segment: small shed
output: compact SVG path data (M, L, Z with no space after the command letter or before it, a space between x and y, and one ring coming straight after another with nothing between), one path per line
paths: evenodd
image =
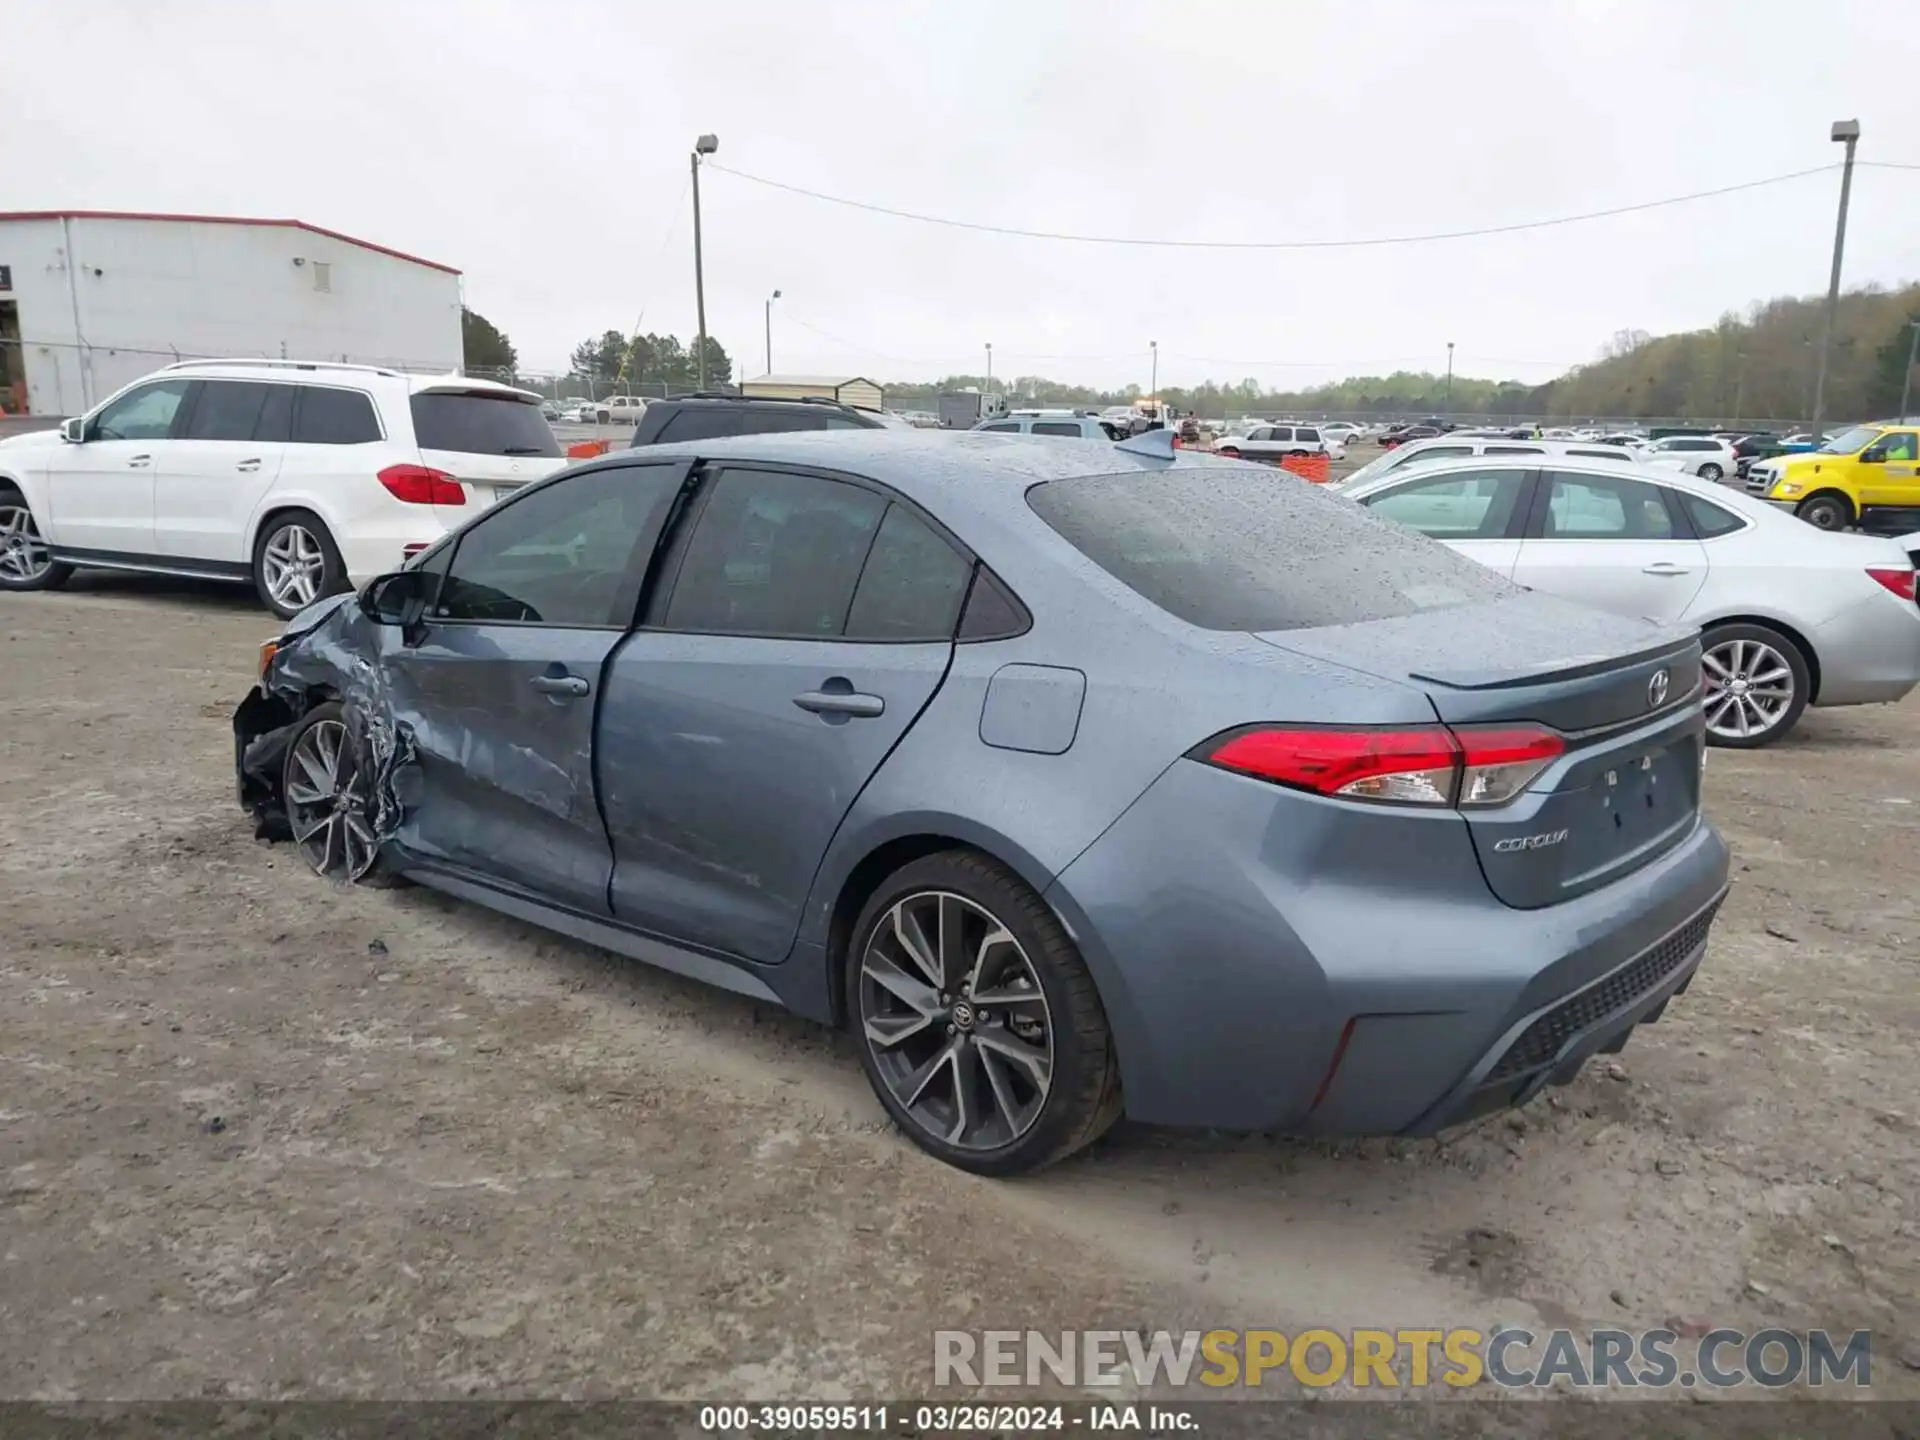
M742 382L740 389L744 395L784 399L822 398L869 410L884 409L884 391L880 385L863 377L767 375Z

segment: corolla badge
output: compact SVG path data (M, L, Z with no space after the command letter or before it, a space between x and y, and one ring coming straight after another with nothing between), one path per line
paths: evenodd
M1648 682L1647 697L1650 709L1658 709L1667 699L1670 687L1670 674L1666 668L1661 668L1654 673Z
M1556 831L1506 839L1496 842L1493 847L1494 853L1513 853L1543 849L1563 842L1569 837L1570 831L1564 828Z

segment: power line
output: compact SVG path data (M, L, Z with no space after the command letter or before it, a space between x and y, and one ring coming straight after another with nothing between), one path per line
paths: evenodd
M1007 236L1099 245L1220 250L1296 250L1365 248L1464 239L1535 230L1640 212L1783 184L1840 169L1837 163L1688 194L1547 219L1445 232L1332 240L1238 241L1103 236L1026 229L929 215L837 196L737 170L709 161L710 169L759 185L835 205L933 225ZM1876 162L1891 168L1912 168L1889 162Z

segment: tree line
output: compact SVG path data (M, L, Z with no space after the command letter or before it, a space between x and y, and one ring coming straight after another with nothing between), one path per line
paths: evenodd
M1370 415L1473 414L1578 419L1806 420L1811 414L1824 296L1758 301L1743 314L1727 313L1711 328L1656 337L1635 329L1617 332L1598 359L1543 384L1416 371L1348 378L1300 390L1270 390L1256 378L1161 389L1161 400L1181 410L1222 417L1272 413ZM1895 290L1871 285L1841 295L1836 317L1826 393L1825 415L1834 422L1892 415L1900 405L1914 323L1920 322L1920 283ZM571 373L591 379L600 395L621 387L648 394L686 391L698 383L692 343L670 335L626 335L610 329L573 347ZM1140 385L1105 390L1033 375L1001 377L995 387L1036 405L1090 407L1129 403L1142 398ZM468 370L476 373L516 375L516 352L504 334L473 311L462 311ZM988 387L985 375L952 374L935 381L882 382L891 408L933 409L940 391ZM733 360L718 341L707 337L707 383L713 387L733 381Z

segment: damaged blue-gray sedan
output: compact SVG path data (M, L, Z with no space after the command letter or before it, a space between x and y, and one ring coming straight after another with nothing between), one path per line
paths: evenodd
M1700 813L1703 731L1698 637L1532 594L1445 548L1291 476L1174 450L1164 435L1107 443L876 431L771 435L613 454L512 494L401 570L304 612L264 654L260 684L235 716L241 796L266 836L291 840L315 871L339 881L412 880L853 1031L874 1091L908 1136L944 1161L985 1174L1021 1172L1086 1146L1123 1113L1153 1123L1330 1134L1427 1134L1566 1082L1593 1053L1618 1049L1692 980L1727 882L1728 852Z

